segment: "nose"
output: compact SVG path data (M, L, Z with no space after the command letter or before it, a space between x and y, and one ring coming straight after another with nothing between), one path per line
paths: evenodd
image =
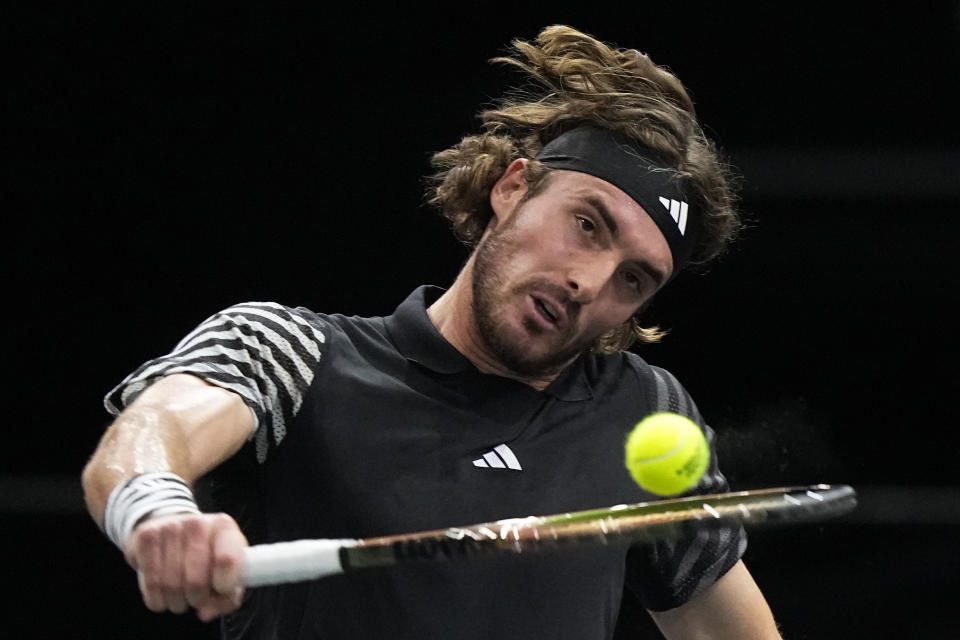
M596 259L588 262L570 266L567 276L567 286L570 291L571 300L582 304L594 300L616 271L616 266L612 260L602 260Z

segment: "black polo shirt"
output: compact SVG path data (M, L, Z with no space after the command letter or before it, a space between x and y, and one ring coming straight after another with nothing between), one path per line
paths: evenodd
M650 366L633 353L583 355L542 392L512 380L481 373L437 332L425 310L443 291L424 287L414 292L390 317L362 318L319 314L269 303L238 304L208 319L169 355L144 364L107 397L107 406L118 410L155 379L178 371L188 371L241 394L257 417L257 430L248 447L208 477L199 492L218 507L234 514L253 543L309 538L362 538L655 499L635 485L623 465L625 436L636 422L654 410L672 409L702 422L692 402L670 373ZM510 556L367 570L303 584L251 589L241 610L223 619L225 638L488 638L492 637L611 638L624 589L652 610L679 606L733 566L745 549L743 531L712 531L687 540L632 548L619 544ZM713 492L727 488L714 460L699 490Z

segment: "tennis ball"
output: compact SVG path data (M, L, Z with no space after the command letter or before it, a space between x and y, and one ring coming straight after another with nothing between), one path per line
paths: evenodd
M709 463L709 449L703 432L693 421L682 415L666 412L660 412L647 416L636 425L626 440L626 467L637 484L648 491L663 496L677 495L695 486L704 474Z

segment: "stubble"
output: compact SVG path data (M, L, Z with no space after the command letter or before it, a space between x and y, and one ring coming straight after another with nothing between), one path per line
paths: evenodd
M511 222L522 212L518 210L504 225L494 229L477 247L472 271L473 318L478 334L492 354L501 364L519 376L533 378L554 376L590 346L592 340L574 340L576 325L576 310L568 317L566 330L552 337L535 323L524 323L523 328L535 339L551 340L554 344L541 355L534 354L508 328L503 316L509 304L515 304L531 292L541 289L556 288L556 284L531 279L511 286L507 284L510 258L525 249L513 238Z

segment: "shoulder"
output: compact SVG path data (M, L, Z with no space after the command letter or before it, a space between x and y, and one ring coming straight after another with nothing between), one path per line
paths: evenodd
M278 406L289 405L296 411L303 391L313 379L314 371L324 354L328 330L320 318L306 309L289 307L273 302L241 302L218 311L204 320L180 340L170 352L145 362L130 374L105 397L105 406L110 413L116 414L131 403L143 390L161 378L176 373L188 373L236 393L254 410L259 424L279 411Z
M375 317L370 318L319 313L302 306L288 306L275 302L251 301L233 305L217 312L205 320L178 345L178 349L194 340L201 334L209 335L218 331L240 332L268 343L289 344L296 349L303 348L315 355L330 350L331 343L376 342L384 340L383 318Z
M697 422L702 424L702 418L693 399L687 390L674 374L664 368L650 364L638 355L631 352L623 352L625 363L647 387L654 400L654 411L668 411L685 415Z
M263 331L278 331L289 336L297 337L304 336L309 340L321 343L325 341L324 329L326 325L322 316L302 307L290 307L276 302L250 301L233 305L217 312L200 324L198 328L221 326L246 326Z
M699 423L702 419L691 396L675 375L666 369L649 363L638 354L628 351L622 351L617 353L606 355L595 354L591 359L591 378L595 388L627 386L629 388L639 388L642 393L651 399L649 411L670 411L686 415Z

